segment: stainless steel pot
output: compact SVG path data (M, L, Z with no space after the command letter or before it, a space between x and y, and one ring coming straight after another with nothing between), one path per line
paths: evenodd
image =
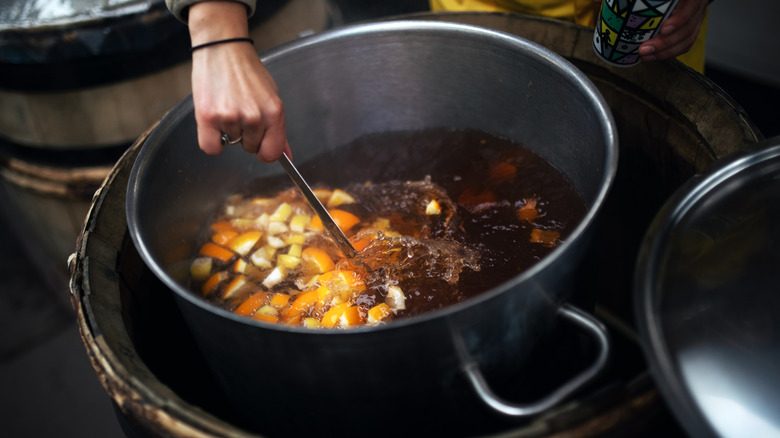
M568 240L528 271L472 300L435 312L379 327L340 331L317 331L265 324L236 316L207 304L185 288L188 263L202 224L223 200L255 177L283 172L280 166L260 163L236 147L211 158L198 151L191 98L174 108L151 133L135 163L128 186L127 207L129 229L137 249L151 269L172 291L208 364L249 428L273 434L292 434L315 430L361 436L369 426L373 435L390 435L412 427L433 432L438 421L458 422L468 417L479 399L504 414L523 417L548 408L592 378L605 363L609 344L600 323L565 302L574 293L585 293L573 290L573 273L586 249L593 224L613 180L617 163L617 137L612 117L600 94L584 75L558 55L526 40L481 28L450 23L400 21L353 26L302 39L264 54L263 61L277 82L286 109L289 140L299 164L366 134L440 127L481 130L517 141L541 155L566 174L586 201L589 211ZM509 404L494 394L488 382L497 382L516 371L557 320L556 315L574 322L595 340L599 353L592 366L562 383L561 388L540 400Z

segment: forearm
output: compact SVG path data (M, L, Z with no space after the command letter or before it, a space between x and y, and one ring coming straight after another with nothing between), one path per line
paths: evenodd
M207 1L194 4L189 9L187 22L193 47L204 43L231 38L248 37L247 9L242 3L227 1Z
M165 0L166 5L172 14L183 23L187 24L188 18L189 8L198 3L209 1L214 1L212 0ZM229 0L231 1L243 4L246 8L247 16L250 17L254 14L256 4L256 0Z

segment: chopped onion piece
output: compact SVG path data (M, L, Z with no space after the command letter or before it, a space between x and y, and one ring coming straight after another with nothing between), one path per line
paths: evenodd
M398 286L392 285L387 285L387 295L385 301L387 303L391 310L405 310L405 297L402 290Z
M280 283L284 278L286 273L283 267L279 266L276 266L263 281L262 285L267 288L271 288Z

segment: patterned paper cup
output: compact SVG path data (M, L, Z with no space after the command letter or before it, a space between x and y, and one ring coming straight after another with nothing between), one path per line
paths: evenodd
M678 0L603 0L594 32L593 45L596 52L605 62L617 66L632 66L641 61L638 51L640 45L654 36L671 13Z

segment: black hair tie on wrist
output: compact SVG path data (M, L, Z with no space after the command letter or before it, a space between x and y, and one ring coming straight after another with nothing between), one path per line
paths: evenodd
M253 45L254 43L253 39L249 38L229 38L231 39L226 39L209 42L195 46L190 49L191 53L199 49L211 46L225 43L238 42L248 42Z

